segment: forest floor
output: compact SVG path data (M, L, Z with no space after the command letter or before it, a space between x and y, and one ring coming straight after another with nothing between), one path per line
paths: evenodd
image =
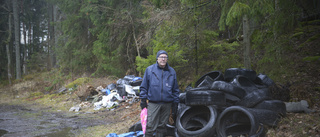
M33 92L44 88L46 84L43 80L34 80L22 81L9 87L2 87L0 90L0 135L7 136L75 136L105 136L111 133L116 133L118 134L127 133L130 127L140 120L140 111L139 102L130 102L126 101L121 103L117 108L110 110L105 109L95 110L93 104L81 102L75 93L59 94L39 94L39 92ZM320 110L318 105L312 105L310 108L316 111L313 113L287 113L287 116L281 120L277 127L269 128L266 135L273 137L283 136L292 137L300 136L307 137L320 137ZM113 81L106 78L94 78L89 84L95 87L108 84ZM82 104L81 110L77 112L70 112L69 109L78 104ZM81 87L85 88L86 86Z

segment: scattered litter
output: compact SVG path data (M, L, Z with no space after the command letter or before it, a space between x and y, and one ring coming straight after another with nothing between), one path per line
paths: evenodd
M93 105L93 110L97 111L102 109L105 108L110 111L114 110L119 106L121 102L126 102L129 104L131 104L135 102L139 102L139 91L142 80L142 78L140 77L136 77L133 75L128 75L118 80L117 83L109 83L106 87L102 86L101 85L95 88L94 87L90 85L86 86L86 89L81 91L77 91L75 92L81 100L82 102L78 105L70 108L69 111L73 111L77 112L81 110L81 108L85 108L92 107ZM77 88L75 87L67 89L70 91L73 91ZM68 90L65 88L63 88L59 89L63 91ZM130 108L128 105L126 108Z
M71 111L80 112L78 111L82 108L79 106L74 106L76 107L72 107L68 110L71 112Z
M102 91L100 90L105 89L101 86L98 86L96 89L96 91Z

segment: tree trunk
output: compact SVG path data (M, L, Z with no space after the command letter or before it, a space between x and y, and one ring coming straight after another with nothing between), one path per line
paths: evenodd
M48 34L49 37L48 42L48 60L47 69L50 70L54 64L53 61L53 52L54 46L53 48L54 43L54 39L53 26L51 24L53 21L53 7L49 2L48 5L48 31L49 29Z
M244 67L247 69L251 69L250 53L250 47L251 49L250 43L249 22L247 15L244 15L243 18L243 37L244 53Z
M23 53L24 51L23 58L23 74L26 75L27 73L27 65L26 67L27 63L26 61L27 59L27 49L28 45L27 47L26 31L26 26L27 25L23 24L23 33L24 37L23 35L24 39L24 46Z
M278 23L276 19L275 22L275 23L273 27L274 38L274 42L275 41L278 35L277 34ZM275 16L279 15L280 9L279 4L279 0L275 0Z
M58 62L57 60L56 53L55 54L57 47L58 49L58 38L59 36L58 29L57 25L55 25L53 26L54 32L54 43L53 58L53 67L56 67ZM58 6L54 5L53 10L53 20L54 22L58 22Z
M11 71L11 60L10 49L9 45L11 40L12 34L12 26L11 19L12 21L11 7L10 2L11 1L7 0L8 10L9 8L8 15L9 15L8 20L8 26L9 24L8 31L9 35L7 41L5 42L6 44L6 52L8 60L7 70L8 72L8 77L9 85L11 85L11 76L12 78Z
M16 79L21 79L21 73L20 56L20 31L19 20L18 5L17 0L13 0L12 2L13 6L14 25L15 35L15 43L16 59Z
M199 19L199 16L197 16L197 20L196 20L194 25L195 33L195 63L196 69L195 73L197 73L194 75L198 75L198 68L199 70L198 61L198 43L197 30L197 26L199 22L198 23ZM197 15L195 13L195 9L194 11L194 15ZM197 6L196 4L195 7Z

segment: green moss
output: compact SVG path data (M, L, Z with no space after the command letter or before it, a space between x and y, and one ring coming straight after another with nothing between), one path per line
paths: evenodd
M79 85L81 85L90 81L90 78L86 77L82 78L79 78L72 82L67 85L66 84L66 88L70 88L77 87Z

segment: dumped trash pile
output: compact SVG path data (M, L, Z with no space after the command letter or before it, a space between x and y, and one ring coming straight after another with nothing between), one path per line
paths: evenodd
M89 107L92 103L94 107L94 110L99 110L103 108L105 108L109 110L112 110L117 108L121 102L129 102L129 104L140 101L139 100L139 90L142 79L141 77L137 77L133 75L128 75L123 78L119 79L116 83L111 83L105 87L100 86L95 89L92 86L88 86L87 89L84 94L78 95L81 100L85 101L80 104L69 109L69 111L74 111L78 112L79 111L84 107Z
M270 127L275 127L281 119L286 116L286 112L304 112L309 113L314 111L309 109L306 101L286 103L280 100L274 100L269 89L276 83L266 75L262 74L258 74L253 70L237 68L230 68L225 70L224 74L219 71L213 71L204 75L197 80L194 87L188 86L184 92L180 93L179 98L180 99L176 121L171 125L166 125L167 129L167 136L185 137L216 136L266 136L267 129ZM128 75L114 83L109 84L105 87L100 86L94 89L88 85L86 96L79 96L80 99L87 101L73 107L68 111L80 111L82 107L94 106L94 110L99 110L103 108L110 110L116 109L122 101L131 104L135 102L139 102L139 88L143 78L132 75ZM141 121L139 121L130 127L127 133L122 134L118 136L142 136L141 132L142 128ZM117 136L115 133L107 135L110 136ZM91 103L87 103L89 99Z
M195 84L194 88L190 86L187 88L185 92L180 94L180 101L176 123L175 123L177 131L175 136L181 136L185 137L192 136L242 136L265 136L267 128L270 127L276 126L282 117L286 116L286 107L285 103L279 100L273 100L269 89L274 83L270 78L263 74L256 74L256 72L252 70L237 68L227 68L224 75L219 71L212 71L202 76Z

